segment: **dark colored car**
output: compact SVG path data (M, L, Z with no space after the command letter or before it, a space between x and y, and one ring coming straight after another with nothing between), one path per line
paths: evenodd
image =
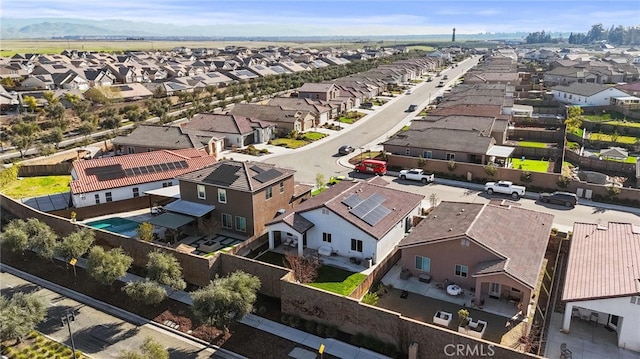
M355 148L349 145L344 145L339 148L338 153L342 155L346 155L351 153L354 152Z
M567 207L574 207L578 203L578 199L577 195L569 192L554 192L552 193L541 193L539 198L541 202L546 203L552 203L561 204Z

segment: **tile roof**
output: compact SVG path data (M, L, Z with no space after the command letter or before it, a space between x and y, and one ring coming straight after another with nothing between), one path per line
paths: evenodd
M128 186L171 179L188 172L216 163L216 159L205 152L194 149L184 149L180 150L164 150L89 160L81 160L73 162L73 170L78 178L71 182L71 190L73 194L91 192ZM131 175L125 174L126 170L139 167L177 162L185 161L187 167L183 168L171 169L153 173ZM99 172L108 169L109 174L102 178Z
M364 181L341 181L341 182L294 208L295 213L304 216L305 212L324 207L328 209L376 239L380 239L415 208L420 205L425 196L407 192ZM392 211L373 226L351 213L349 207L341 202L355 193L364 200L375 194L382 196L385 200L381 204ZM294 211L277 217L268 224L278 223L282 221Z
M574 82L567 86L561 85L555 86L551 88L553 90L568 93L584 96L588 97L596 94L611 88L611 87L605 85L593 83L582 83Z
M217 163L211 166L179 176L178 180L193 182L241 191L254 192L278 182L293 176L295 170L278 167L274 165L261 162L254 162L250 161L244 162L229 160L225 160Z
M482 134L478 131L462 129L434 128L430 128L423 130L416 130L410 129L392 137L383 143L383 145L392 145L397 146L441 150L479 154L485 154L490 147L496 141L488 134Z
M193 143L189 135L183 132L181 128L176 126L161 126L141 125L126 136L118 136L112 140L113 145L128 146L139 146L144 147L149 146L151 138L152 142L153 148L160 148L172 150L175 149L200 148L204 147L202 143Z
M493 252L499 258L495 261L478 263L474 274L486 274L490 271L502 270L532 288L536 287L551 230L554 216L549 214L526 209L516 206L507 206L488 204L449 202L443 202L413 229L411 233L399 243L400 248L459 238L464 236Z
M235 115L201 113L196 115L188 122L183 124L183 128L193 130L224 134L237 134L244 135L252 133L255 128L264 128L275 125L271 123Z
M562 297L563 301L583 300L636 295L640 294L640 226L627 223L609 222L607 226L588 223L575 223L568 258L565 282Z

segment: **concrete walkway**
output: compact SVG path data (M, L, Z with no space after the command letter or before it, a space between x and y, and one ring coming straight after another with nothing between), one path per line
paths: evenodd
M249 314L239 322L310 348L316 352L321 344L325 344L325 353L344 359L385 359L389 357L330 338L322 338L305 332L258 316L253 314ZM211 345L206 342L182 332L173 329L100 301L96 300L85 295L47 281L14 268L0 263L0 269L21 278L95 308L137 325L152 324L165 330L171 331L192 341L198 342L205 347L213 348L218 358L233 359L239 359L244 357L219 347ZM193 304L190 294L183 291L174 291L173 293L168 289L167 293L171 293L170 298L188 305ZM144 280L144 278L128 273L119 280L125 283ZM86 262L85 258L80 258L76 265L86 269Z

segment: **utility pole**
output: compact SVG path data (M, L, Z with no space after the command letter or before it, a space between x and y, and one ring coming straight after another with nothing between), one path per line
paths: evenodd
M68 328L71 343L73 354L73 359L77 359L75 346L73 336L71 329L70 322L75 321L75 315L72 311L68 311L62 316L61 317L61 322L63 326L66 324Z

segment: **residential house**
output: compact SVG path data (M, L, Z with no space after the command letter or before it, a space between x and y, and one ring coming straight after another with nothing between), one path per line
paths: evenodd
M243 162L228 160L178 177L179 182L181 199L187 201L216 207L205 220L220 223L221 229L246 238L258 237L267 231L266 224L278 215L279 211L290 211L300 200L310 197L310 187L302 194L296 192L296 184L294 180L294 170L282 168L260 162Z
M136 101L146 99L153 97L153 93L141 83L131 83L127 84L124 84L112 86L110 87L115 90L119 97L126 102L127 101Z
M276 125L276 133L280 136L284 136L294 131L298 133L304 132L313 128L316 118L311 112L286 109L281 106L271 106L252 104L236 104L228 113L232 115L242 116L256 120L270 122Z
M4 112L7 111L12 111L17 109L20 103L17 92L13 91L9 92L0 84L0 111Z
M115 82L115 76L110 72L102 69L94 68L88 68L84 70L83 69L82 73L84 77L89 83L90 87L109 86L113 85Z
M224 140L224 146L228 148L235 147L242 147L254 144L264 143L275 137L275 124L271 122L230 114L221 114L201 113L195 115L191 120L180 125L185 129L198 131L201 134L205 134Z
M206 152L194 149L171 150L164 150L95 159L74 161L71 173L72 180L70 186L73 206L78 208L140 197L147 191L178 184L175 177L216 163L216 158L208 155Z
M545 254L553 223L553 215L523 208L516 205L504 205L449 202L445 201L441 203L425 218L397 245L401 252L401 266L417 277L422 274L430 275L433 281L441 283L454 283L465 289L475 293L474 298L475 303L482 303L486 299L492 298L513 301L515 314L520 311L526 316L532 311L533 294L537 291L540 278L544 273Z
M128 154L148 152L159 150L167 150L190 149L204 150L210 155L216 157L223 149L223 140L207 135L200 134L196 131L190 131L182 127L176 126L163 126L141 125L125 136L118 136L111 140L116 149L116 153L121 154Z
M336 99L340 94L340 90L332 83L306 83L298 89L298 98L305 98L321 100L326 101L330 101Z
M56 88L69 89L76 89L82 91L88 90L90 86L89 82L80 75L74 71L70 70L65 73L57 73L52 75L53 80Z
M373 264L380 262L388 255L412 227L413 218L420 213L423 195L407 192L386 187L387 183L379 178L372 181L343 181L296 207L291 211L287 211L268 223L269 237L269 248L272 249L282 244L294 245L299 256L303 255L305 249L317 250L327 255L333 254L349 258L353 257L363 260L368 259Z
M640 352L640 285L640 226L630 223L610 222L605 225L590 223L574 223L567 264L562 297L565 306L562 330L569 334L573 319L591 321L596 326L601 325L617 333L617 346ZM594 335L597 335L598 328L594 328Z
M567 86L560 85L550 88L554 98L555 99L560 102L572 105L591 106L607 106L611 104L613 98L620 97L628 97L628 94L616 88L600 84L586 83L573 83Z
M501 145L506 139L508 121L491 117L465 116L446 116L441 118L435 117L433 121L428 118L424 121L416 120L409 130L400 132L382 143L385 152L409 156L451 161L483 164L496 161L496 158L509 158L514 149L510 147Z
M305 112L309 112L313 114L315 118L313 126L321 126L326 123L331 119L338 118L339 114L340 106L332 104L326 101L304 98L277 97L269 100L267 104L270 106L277 106L289 110L295 110Z
M52 75L48 74L43 74L41 75L31 75L22 81L20 83L20 87L24 89L32 89L51 90L55 88L55 83L54 83Z

